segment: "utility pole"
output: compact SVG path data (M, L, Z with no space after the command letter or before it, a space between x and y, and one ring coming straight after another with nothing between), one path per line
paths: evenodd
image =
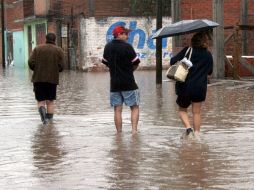
M171 0L171 10L172 23L174 23L181 20L180 15L181 17L181 3L180 1L182 0ZM181 37L179 36L176 36L172 37L172 50L174 55L176 52L176 47L179 47L181 43Z
M243 25L247 25L248 23L248 0L242 0L241 3L241 24ZM242 55L248 55L248 34L245 29L244 31L243 29L242 33L242 37L243 41L242 46Z
M71 10L71 19L69 34L69 46L68 50L69 48L69 52L70 60L69 58L70 68L71 70L75 70L77 66L76 61L76 44L74 43L76 36L74 34L75 30L74 32L74 12L73 14L74 9L72 5Z
M156 85L157 87L161 87L162 81L162 38L157 38L156 41ZM162 28L162 0L157 0L157 13L156 26L156 30Z
M60 47L62 47L62 14L61 9L62 11L61 1L59 0L57 0L57 6L56 10L57 8L56 17L56 30L57 36L56 34L57 38L57 45Z
M5 16L4 11L4 0L1 0L1 30L2 34L1 32L2 36L2 65L4 69L5 67L5 18L4 14Z
M90 0L88 1L89 5L88 4L89 9L88 13L89 17L95 16L94 15L94 13L95 9L94 11L95 5L94 4L94 0Z
M213 20L218 23L221 24L213 30L213 56L214 60L213 75L216 79L223 79L225 76L225 68L224 49L224 4L224 0L213 0Z

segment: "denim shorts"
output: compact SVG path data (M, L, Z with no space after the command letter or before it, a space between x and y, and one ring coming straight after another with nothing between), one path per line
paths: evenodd
M123 104L124 102L126 106L132 106L139 105L140 101L140 96L139 89L135 89L137 90L126 91L114 92L110 92L110 102L111 106L118 106Z

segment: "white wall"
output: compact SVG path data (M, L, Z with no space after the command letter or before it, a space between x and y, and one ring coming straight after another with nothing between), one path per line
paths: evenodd
M111 17L99 19L96 19L93 17L81 20L81 26L80 30L81 38L81 53L80 51L81 59L81 63L84 69L90 67L91 67L95 64L100 64L103 54L103 50L105 45L112 37L112 31L115 25L122 25L133 30L129 35L129 43L133 45L140 58L141 62L140 66L151 66L155 65L155 41L150 38L152 34L156 29L156 19L151 19L144 17ZM169 60L172 53L172 42L171 38L165 38L163 41L163 65L169 64ZM163 17L163 26L167 25L171 23L171 18L167 17Z

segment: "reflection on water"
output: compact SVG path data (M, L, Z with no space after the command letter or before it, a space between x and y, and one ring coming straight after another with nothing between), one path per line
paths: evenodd
M139 189L140 183L142 183L142 181L138 180L139 177L141 173L139 170L140 170L139 166L143 159L142 160L141 148L141 144L139 134L133 135L135 136L127 137L130 139L124 139L124 136L121 134L115 136L114 141L112 144L112 148L113 148L109 153L109 157L113 157L110 165L109 172L110 175L108 180L111 185L112 186L108 189ZM130 182L126 183L126 181L127 180Z
M124 106L123 115L123 132L120 136L115 134L113 115L113 110L109 105L109 73L86 73L66 71L61 75L55 118L54 123L46 127L41 125L30 80L31 74L27 71L11 68L1 72L0 77L0 99L2 103L0 107L0 154L0 189L8 190L19 189L38 190L103 189L117 190L170 189L252 189L254 185L254 163L253 156L254 116L253 89L235 89L227 87L235 85L231 81L209 87L206 101L202 109L203 122L201 140L197 141L190 139L180 139L184 131L181 123L177 115L177 108L175 102L174 84L170 82L164 82L161 89L155 88L155 71L139 71L135 73L137 82L140 87L141 95L139 134L131 136L130 109Z
M33 165L37 168L36 171L37 172L52 174L56 173L56 170L59 169L59 164L63 161L63 157L66 153L63 146L61 141L61 137L54 124L51 124L46 127L43 125L39 125L37 129L33 139L32 140L32 147L31 147L33 154Z
M201 189L205 188L206 184L207 178L211 178L211 177L208 172L209 165L208 148L205 144L201 144L194 142L186 142L182 144L182 145L179 149L178 155L179 165L179 172L183 174L183 176L182 176L185 181L190 187L195 188L199 187Z

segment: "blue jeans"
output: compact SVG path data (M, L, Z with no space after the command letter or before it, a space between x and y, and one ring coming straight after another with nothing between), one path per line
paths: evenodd
M110 102L111 106L118 106L123 104L124 102L126 106L132 106L139 105L140 101L140 96L139 89L135 89L137 90L126 91L112 92L110 92Z

